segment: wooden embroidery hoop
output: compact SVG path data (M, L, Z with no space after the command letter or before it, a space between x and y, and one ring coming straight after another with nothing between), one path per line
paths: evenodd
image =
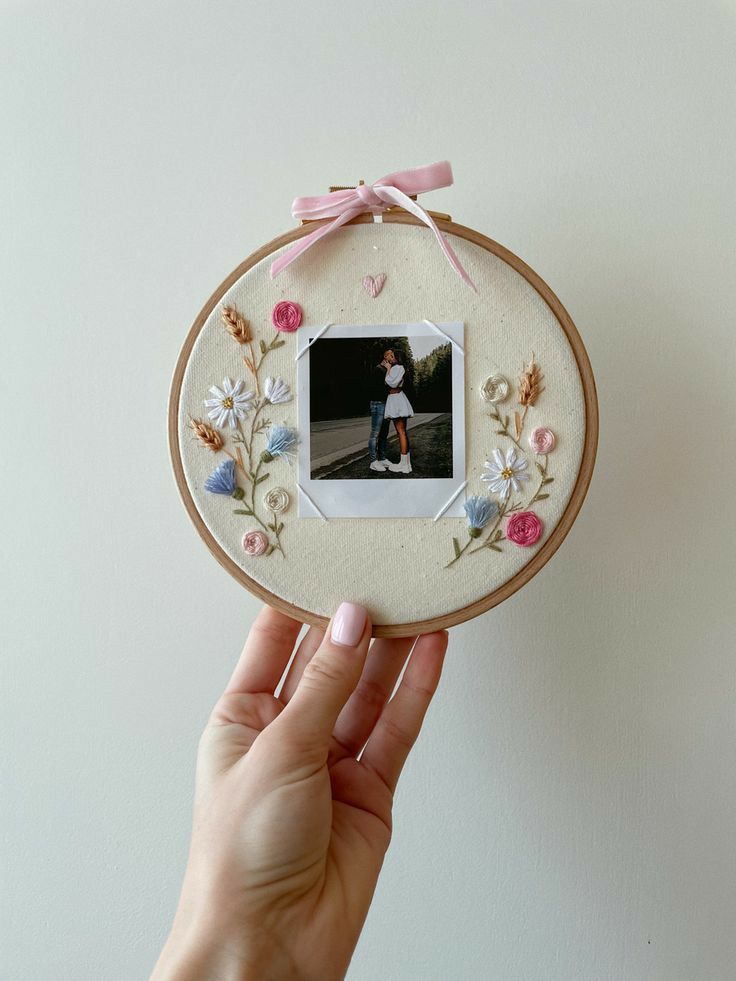
M570 530L586 496L594 468L598 436L598 408L595 381L584 344L570 316L550 287L520 258L501 245L473 229L434 215L437 226L444 232L464 239L484 249L509 265L526 280L547 304L564 333L571 347L581 379L585 410L585 432L582 455L576 481L564 512L548 538L525 566L493 592L463 607L433 618L400 624L373 624L373 635L377 637L413 636L447 628L475 617L499 604L528 582L552 557ZM194 345L208 317L227 291L250 269L277 250L302 237L330 219L319 222L308 222L281 235L251 254L221 283L207 301L189 330L176 364L170 391L168 414L168 437L173 470L182 501L197 531L218 562L240 583L267 604L295 619L324 629L329 622L326 618L287 602L253 579L224 552L203 520L192 497L185 476L179 441L180 398L185 371ZM427 227L408 213L389 211L383 215L383 222ZM372 215L361 215L348 224L364 224L373 222Z

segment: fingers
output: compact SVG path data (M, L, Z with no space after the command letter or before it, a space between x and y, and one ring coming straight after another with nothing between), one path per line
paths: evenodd
M351 603L343 603L336 613L320 646L305 666L295 691L277 721L280 727L288 730L303 745L326 751L337 717L360 679L370 642L371 626L366 609Z
M325 631L313 626L311 626L299 644L296 654L288 670L279 694L280 701L285 704L292 698L303 672L304 668L321 644L325 635Z
M292 654L295 642L302 625L297 621L269 607L264 606L253 623L240 658L231 678L225 690L226 694L235 692L240 693L274 692L277 685Z
M403 766L418 736L431 699L438 686L447 645L447 632L441 632L421 636L417 641L400 684L393 698L388 702L367 743L360 762L374 770L393 793L396 787Z
M416 638L376 639L370 649L360 680L338 718L333 733L335 742L330 754L330 764L349 756L356 757L365 744L394 688L410 650Z

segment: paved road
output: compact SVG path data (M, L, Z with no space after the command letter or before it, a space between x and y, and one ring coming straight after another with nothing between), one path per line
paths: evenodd
M370 417L331 420L322 422L313 422L310 427L311 451L311 467L313 471L329 465L335 461L364 449L367 453L367 443L370 433ZM418 426L436 419L441 413L418 413L408 419L407 427L410 431ZM390 433L394 434L393 424Z
M344 480L375 480L398 479L447 478L453 476L452 429L452 417L449 412L438 416L431 421L414 427L411 437L412 463L412 473L407 475L391 471L379 472L368 470L368 454L364 446L358 453L344 457L328 466L312 472L313 479ZM393 460L398 460L399 452L398 440L389 438L388 457Z

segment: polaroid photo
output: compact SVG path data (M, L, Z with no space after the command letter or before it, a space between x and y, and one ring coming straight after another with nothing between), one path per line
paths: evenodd
M298 457L299 517L436 517L441 510L445 516L463 516L464 495L459 492L465 482L464 358L464 325L460 322L365 326L333 325L321 331L302 328L297 366L298 417L301 440Z

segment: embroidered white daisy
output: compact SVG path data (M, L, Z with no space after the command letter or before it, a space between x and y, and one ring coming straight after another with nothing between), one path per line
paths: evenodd
M500 448L493 451L494 462L486 461L485 466L489 473L481 475L481 480L489 482L490 492L497 493L502 501L507 500L512 490L516 492L521 491L521 482L529 480L529 475L525 472L528 467L527 461L519 454L515 446L511 446L506 453L505 460Z
M204 403L208 410L208 417L214 421L217 427L222 428L227 425L231 428L237 428L238 422L245 417L252 407L254 396L253 391L244 391L245 383L241 378L234 383L228 378L224 378L221 387L212 386L209 391L213 397L205 399Z
M276 404L285 403L291 401L292 396L289 386L282 380L278 378L266 377L264 384L264 392L266 400L272 404Z

